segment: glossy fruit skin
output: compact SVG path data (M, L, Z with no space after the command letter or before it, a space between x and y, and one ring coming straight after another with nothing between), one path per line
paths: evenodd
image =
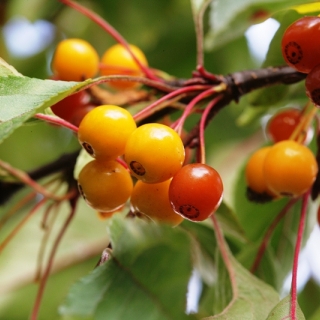
M80 91L80 92L70 95L65 98L52 106L51 107L52 112L56 115L65 120L71 122L71 120L76 112L80 109L89 104L90 100L90 95L85 91Z
M101 74L106 76L115 75L143 76L143 73L140 68L126 48L120 44L116 44L106 50L102 57L101 62L105 66L101 68ZM112 81L108 83L109 86L119 90L135 88L141 84L136 82L118 81ZM134 45L130 44L129 46L137 58L144 66L148 66L147 60L143 52L139 48Z
M282 196L289 196L296 197L301 195L310 189L316 177L318 170L317 162L311 150L305 146L291 140L284 140L273 145L266 156L264 162L264 174L266 183L269 189L277 195Z
M172 179L169 189L169 198L174 211L186 219L193 221L203 221L212 215L220 205L223 195L223 182L218 172L210 166L199 163L184 165Z
M148 183L158 183L170 179L182 167L185 157L185 152L182 140L178 134L172 129L166 125L155 123L149 123L138 127L131 135L128 140L125 148L124 159L130 169L133 176L142 181Z
M123 154L125 149L125 146L129 137L136 128L136 124L132 116L126 109L113 105L103 105L95 108L85 115L79 126L78 135L78 139L80 143L90 155L99 160L111 160L115 159Z
M320 47L318 41L316 41L320 36L320 17L314 16L307 16L299 19L290 25L285 32L282 39L282 53L284 58L288 65L300 72L305 73L309 73L316 65L320 64Z
M317 65L310 71L306 78L305 82L306 92L308 96L312 102L314 104L318 107L320 107L320 65Z
M90 207L100 212L113 212L121 208L126 203L130 196L133 188L133 184L132 179L128 171L120 164L116 160L102 162L102 161L92 160L84 166L79 175L78 180L78 185L80 193Z
M267 194L274 197L274 194L267 186L264 174L264 162L267 155L270 150L271 150L271 146L267 146L259 149L250 156L249 160L246 165L245 170L245 175L247 186L253 191L259 194Z
M93 46L86 41L81 39L72 38L63 40L58 44L52 60L52 68L53 72L57 75L60 80L69 81L82 81L86 79L91 78L98 72L99 66L99 56Z
M288 140L300 122L301 118L301 114L300 110L291 108L281 110L268 120L267 129L266 127L268 137L275 143L284 140Z
M137 181L133 189L130 202L132 212L136 214L143 214L147 216L152 220L158 222L165 223L173 226L177 226L184 220L181 216L174 212L170 203L169 198L168 192L171 180L170 179L160 183L151 184L145 183L141 181Z

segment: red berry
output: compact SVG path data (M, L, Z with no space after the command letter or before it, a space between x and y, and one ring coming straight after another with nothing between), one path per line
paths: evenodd
M299 123L301 119L301 114L300 110L292 108L288 108L290 109L285 109L281 110L277 113L268 121L267 128L267 133L270 138L273 142L277 142L289 139Z
M317 40L320 36L320 17L316 16L306 16L292 23L286 30L282 39L282 54L287 63L298 71L304 73L309 73L316 65L320 64L320 46Z
M192 164L189 164L181 168L173 178L170 185L169 192L169 198L174 211L187 219L194 221L202 221L206 219L215 212L222 200L223 192L223 185L222 180L218 172L210 166L199 163Z
M320 65L318 65L312 69L307 76L305 82L306 92L311 101L317 106L319 107L320 105Z
M65 120L71 122L71 120L77 110L80 109L88 104L90 100L90 95L85 91L81 91L79 92L68 96L62 100L52 106L51 107L52 112L56 115Z

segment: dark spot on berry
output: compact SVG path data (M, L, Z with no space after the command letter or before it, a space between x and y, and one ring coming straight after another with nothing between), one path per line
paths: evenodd
M136 174L140 176L142 176L146 173L145 169L139 162L135 161L131 161L130 163L130 167L132 171Z
M247 190L246 195L248 200L252 202L259 203L265 203L269 202L273 200L273 197L270 195L266 193L258 193L252 190L251 188L247 187Z
M311 92L311 96L312 102L318 106L320 106L320 88L316 89Z
M91 145L86 142L85 141L82 145L83 147L89 154L90 155L94 157L95 157L95 154L93 149Z
M285 45L285 53L286 57L290 63L295 64L299 63L303 57L303 52L299 44L293 41L292 41Z
M184 216L189 219L193 219L198 217L200 215L200 211L195 207L189 204L185 204L187 205L181 205L179 208L179 212Z
M82 199L86 200L86 198L81 185L78 183L78 188L80 195L84 198Z

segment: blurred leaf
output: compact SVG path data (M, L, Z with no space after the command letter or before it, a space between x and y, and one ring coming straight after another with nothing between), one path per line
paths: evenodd
M295 10L299 13L302 14L318 12L320 11L320 2L316 2L315 4L314 2L312 3L303 4L296 6L295 6L291 8Z
M177 228L173 229L169 227L148 224L142 221L128 220L121 220L117 217L112 220L109 230L112 244L114 248L112 252L112 258L103 265L97 268L89 275L76 284L71 290L65 304L61 309L62 314L66 316L94 316L96 320L109 318L114 320L119 319L145 319L183 319L194 318L185 314L185 304L187 285L192 271L190 241L186 233Z
M288 9L295 5L304 4L305 0L286 0L282 1L270 0L247 0L238 2L236 6L234 0L217 0L212 3L210 10L210 29L206 36L206 46L207 50L212 50L227 44L229 42L234 40L244 34L245 31L253 24L258 23L272 16L276 12L281 10Z
M281 300L274 308L270 313L267 319L265 320L279 320L292 318L290 316L290 296L287 296L287 297ZM297 320L305 320L305 318L298 304L297 306Z

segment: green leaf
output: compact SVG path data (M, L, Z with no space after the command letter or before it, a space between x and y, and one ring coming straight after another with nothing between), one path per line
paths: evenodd
M229 42L233 41L244 34L245 31L252 25L270 17L276 12L290 8L295 5L304 4L305 0L286 0L282 1L272 0L244 0L240 1L235 4L234 0L217 0L212 2L210 13L210 29L206 36L206 50L212 50L227 44Z
M265 320L276 320L289 319L290 317L290 295L280 301L274 308L270 313L267 319ZM297 306L297 320L305 320L305 318L298 304Z
M111 254L112 258L79 282L72 288L65 304L60 310L64 316L93 317L97 319L128 319L132 320L139 319L188 319L194 317L185 315L185 309L187 286L192 271L191 259L190 240L187 234L178 228L172 228L128 219L124 220L116 216L112 220L109 230L113 249Z
M253 319L265 319L271 309L279 300L277 292L270 286L266 284L251 274L245 268L241 266L233 256L229 254L230 261L235 274L236 292L233 293L233 298L229 304L220 314L205 318L209 320L226 320L230 319L234 320Z
M42 111L47 108L88 84L90 80L83 82L70 82L47 80L43 80L25 77L20 75L17 71L2 60L0 60L0 143L11 134L27 120L37 113Z
M247 270L236 260L228 249L227 253L234 275L235 292L231 292L231 284L229 275L222 259L216 243L214 240L214 231L211 226L206 224L184 223L182 226L186 228L200 244L196 253L205 267L202 269L196 265L197 270L199 270L205 284L199 307L200 314L209 314L207 315L217 314L214 316L208 316L203 319L230 319L234 320L253 319L265 319L274 305L278 303L279 299L278 293L270 286L257 278ZM211 279L206 272L206 269L211 270Z

